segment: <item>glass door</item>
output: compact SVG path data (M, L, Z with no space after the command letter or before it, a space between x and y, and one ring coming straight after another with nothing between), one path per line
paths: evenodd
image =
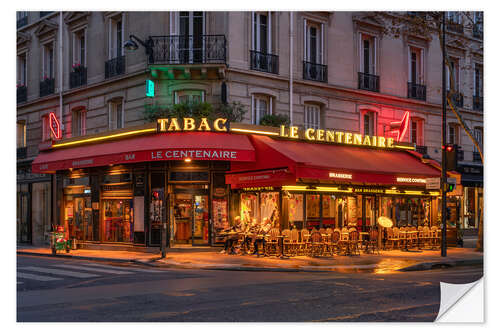
M173 201L173 230L174 240L175 244L192 244L192 230L193 208L193 199L191 194L185 193L175 193Z
M208 195L194 195L193 198L193 224L192 228L193 232L192 239L192 245L208 245L209 241L209 220L208 199Z
M104 235L103 240L106 242L120 242L133 243L133 229L132 200L128 199L120 199L107 199L103 200L104 212Z

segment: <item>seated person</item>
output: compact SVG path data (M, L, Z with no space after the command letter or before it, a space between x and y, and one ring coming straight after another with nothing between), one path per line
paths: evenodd
M252 218L252 223L248 225L245 231L245 245L247 249L250 249L250 244L253 242L255 244L256 237L259 230L259 226L256 218Z
M244 224L239 216L235 217L233 228L232 226L229 231L233 231L233 234L227 236L225 242L225 247L223 251L220 252L225 253L227 253L229 250L229 254L235 254L235 246L234 246L237 241L239 237L239 234L242 233L245 228Z
M255 249L253 254L258 254L258 244L260 243L263 249L265 248L265 237L268 234L272 227L272 223L270 219L268 218L264 218L262 222L261 226L258 232L258 234L264 236L260 238L256 238L254 242L254 247Z

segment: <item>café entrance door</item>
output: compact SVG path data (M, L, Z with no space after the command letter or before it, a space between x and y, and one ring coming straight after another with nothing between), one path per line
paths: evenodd
M172 205L173 239L175 245L209 245L210 240L209 223L209 200L208 191L198 190L179 190L174 192Z

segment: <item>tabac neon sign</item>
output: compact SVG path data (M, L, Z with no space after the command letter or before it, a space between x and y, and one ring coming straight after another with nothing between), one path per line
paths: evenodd
M51 132L56 139L61 139L61 129L60 124L54 112L50 112L49 115L49 125Z

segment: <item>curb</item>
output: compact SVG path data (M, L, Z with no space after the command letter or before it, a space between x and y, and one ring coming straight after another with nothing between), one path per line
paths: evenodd
M483 258L479 259L454 260L443 261L427 262L417 264L403 268L402 268L397 271L420 271L436 269L445 268L449 268L462 266L466 266L483 265Z

